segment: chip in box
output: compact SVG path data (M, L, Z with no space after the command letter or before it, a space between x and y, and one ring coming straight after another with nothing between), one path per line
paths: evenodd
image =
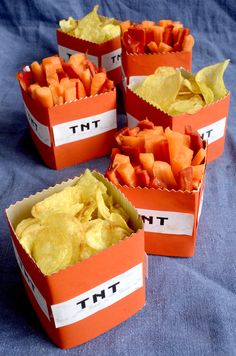
M197 112L192 114L183 114L175 116L169 115L163 111L152 105L134 93L131 86L127 88L126 96L127 98L126 105L126 109L128 124L129 127L135 127L139 121L147 118L156 125L160 125L164 127L170 127L172 130L184 133L186 126L190 125L193 130L197 130L203 139L208 141L208 150L207 161L208 163L218 158L223 153L226 134L227 121L230 98L230 92L223 98L209 105L205 106Z
M109 79L113 80L118 85L121 81L121 52L120 29L120 22L112 18L108 18L98 15L97 10L98 12L99 5L95 5L92 11L82 18L83 19L76 20L71 17L66 20L62 20L59 22L60 28L57 29L57 39L59 55L67 61L71 55L77 52L86 53L89 58L99 67L105 68L108 74Z
M135 232L130 236L122 240L118 243L100 252L85 260L51 275L44 275L39 269L34 261L24 249L16 236L15 230L18 223L30 215L31 208L37 203L57 192L76 183L78 177L62 183L24 199L9 207L6 212L15 253L21 271L24 284L30 300L41 322L51 339L61 348L69 348L85 342L99 335L117 325L131 316L143 307L145 303L145 261L143 225L134 208L122 194L99 173L93 172L94 177L104 183L115 202L119 203L129 215L132 227Z

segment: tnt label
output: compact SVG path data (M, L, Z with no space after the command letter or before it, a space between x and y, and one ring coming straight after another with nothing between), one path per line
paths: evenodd
M192 236L194 221L194 214L176 212L162 211L142 209L137 208L138 211L143 221L144 225L144 231L148 232L163 233L163 234L186 235Z
M116 128L117 127L116 114L116 110L115 109L96 115L85 118L83 118L64 123L53 126L53 133L55 146L59 146L65 144L81 140L101 134Z
M110 306L134 292L143 286L143 264L140 263L127 271L89 290L84 293L64 302L57 304L51 306L56 328L66 326L84 319L101 310Z
M208 144L210 144L216 141L222 137L224 136L226 121L226 117L220 120L213 123L203 128L199 129L198 130L199 134L200 134L202 139L208 141Z
M121 66L121 48L119 48L115 50L104 55L102 55L101 60L101 65L107 70L105 71L110 71L117 68Z
M64 58L65 61L68 61L71 55L80 52L60 45L58 45L58 52L60 57ZM86 52L87 57L93 62L97 65L98 65L98 57L96 56L91 55L87 53ZM81 53L83 53L82 51Z

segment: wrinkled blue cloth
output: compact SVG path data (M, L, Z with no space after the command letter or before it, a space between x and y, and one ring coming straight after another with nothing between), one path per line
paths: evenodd
M60 19L70 16L78 18L89 12L96 3L100 3L100 14L124 20L140 21L145 19L156 20L169 18L182 21L194 34L196 41L193 53L193 70L230 58L231 62L225 74L225 81L228 88L232 93L225 149L223 156L208 166L206 180L203 208L198 232L195 255L192 259L149 256L149 277L147 283L147 304L140 312L115 328L87 343L70 350L62 351L51 342L43 330L26 296L10 240L10 235L4 214L0 222L0 355L117 355L212 355L217 356L236 355L236 269L235 265L236 245L236 111L235 101L236 59L235 53L236 39L236 2L232 0L183 1L169 0L152 1L130 0L100 1L50 0L14 1L0 0L0 44L1 48L0 93L0 189L2 211L11 204L42 189L60 182L83 172L86 167L104 172L108 164L108 156L59 171L53 171L44 166L31 140L24 111L23 104L15 73L25 65L57 52L55 29ZM119 120L125 119L120 113Z

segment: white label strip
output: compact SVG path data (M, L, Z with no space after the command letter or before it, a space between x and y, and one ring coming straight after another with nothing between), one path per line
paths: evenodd
M69 48L63 47L65 46L58 45L58 52L60 57L64 58L65 61L68 61L71 55L74 54L78 53L80 51L73 50ZM96 56L91 55L86 53L87 57L98 66L98 57ZM81 52L79 53L83 53L85 52Z
M132 128L136 126L137 126L137 125L139 122L139 120L138 120L133 116L131 114L127 113L127 115L128 127Z
M65 144L81 140L101 134L111 130L117 128L116 111L117 110L113 109L112 110L96 115L88 117L67 122L53 126L53 131L55 146L59 146Z
M55 304L51 306L56 328L62 327L79 321L86 318L99 311L110 306L120 300L139 289L143 286L143 264L141 263L123 273L101 284L90 290L63 303Z
M121 48L119 48L115 50L106 54L102 55L101 59L101 63L102 67L103 67L108 71L110 71L121 66Z
M203 139L208 141L208 144L210 144L218 140L219 139L224 136L226 121L226 117L225 117L220 120L200 129L198 129L198 131L202 138Z
M27 271L24 266L20 258L14 245L13 243L13 246L17 262L19 266L23 276L33 294L38 304L48 319L50 320L46 301L34 283L32 279Z
M174 212L164 211L151 210L141 209L137 208L138 211L144 223L144 231L149 232L153 232L166 234L181 235L187 235L192 236L194 221L194 214Z
M50 129L46 126L37 121L37 120L31 113L25 104L24 103L26 115L30 126L39 139L45 144L50 147L51 145L49 130Z

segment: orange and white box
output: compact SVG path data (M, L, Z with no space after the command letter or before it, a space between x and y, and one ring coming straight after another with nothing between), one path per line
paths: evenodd
M19 222L30 215L32 206L50 195L72 185L77 181L78 177L62 183L17 202L6 210L7 217L16 258L22 274L22 278L29 298L44 328L53 342L61 348L70 348L88 341L116 326L140 310L145 304L145 295L146 255L144 249L144 239L143 224L135 209L119 190L118 190L99 173L93 172L96 177L106 185L113 198L128 212L134 233L120 242L85 260L49 276L44 276L33 260L26 252L17 238L14 230Z
M120 36L105 42L101 44L98 44L88 41L77 38L72 35L64 33L59 29L57 29L57 39L59 56L65 59L66 63L68 61L69 57L73 54L78 52L85 53L91 61L99 67L104 67L106 70L108 78L114 81L115 84L119 84L121 81L121 43Z
M149 75L153 74L156 69L161 66L183 67L183 68L191 72L192 62L192 51L186 51L165 53L143 54L129 54L122 48L122 86L125 92L127 86L133 84L137 83L145 78Z
M198 225L202 209L204 185L204 178L198 189L191 192L187 191L179 191L163 189L146 188L121 186L116 187L125 194L127 198L137 209L144 223L145 247L146 254L151 254L167 256L184 257L191 257L194 255Z
M200 134L203 140L208 141L208 150L207 161L208 163L216 159L223 154L226 134L227 122L230 99L230 92L224 98L204 107L194 114L184 114L173 116L171 116L163 111L155 107L137 95L132 90L132 86L128 86L126 93L126 110L128 125L130 127L136 126L138 122L146 118L147 118L156 125L160 125L165 128L169 126L173 130L184 134L186 125L190 125L194 131L197 130Z
M31 136L45 164L49 167L55 169L59 169L78 164L82 162L110 154L114 141L114 134L117 129L116 88L112 91L78 100L49 108L44 108L32 99L29 94L21 90L25 106L26 114L30 128Z

